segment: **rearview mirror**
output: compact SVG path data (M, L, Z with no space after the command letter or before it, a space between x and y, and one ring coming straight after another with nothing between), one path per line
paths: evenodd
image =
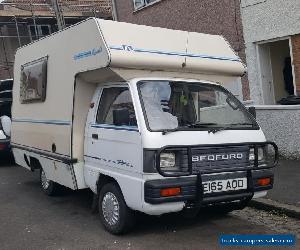
M120 108L122 109L117 109L113 110L113 124L117 126L125 125L129 125L130 121L129 110L126 108Z
M239 107L238 103L232 98L228 97L226 100L226 101L230 107L234 110L237 110Z
M255 107L252 106L248 108L249 113L255 118L256 118L256 111Z
M1 118L0 116L0 120L3 131L6 136L9 137L11 136L11 121L10 117L6 116L2 116Z

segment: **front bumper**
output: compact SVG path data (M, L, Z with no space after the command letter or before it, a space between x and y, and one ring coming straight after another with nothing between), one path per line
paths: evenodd
M201 205L216 204L216 203L250 199L253 197L254 193L267 190L272 189L273 185L274 175L272 169L264 169L260 170L252 170L226 173L222 173L210 175L201 175L189 177L166 178L146 181L144 185L144 198L146 203L153 204L159 204L171 202L190 202L197 203ZM208 181L232 179L242 177L247 177L247 189L232 191L214 193L204 194L203 191L202 183ZM181 190L180 195L168 197L161 197L160 193L161 189L170 188L175 188L180 186ZM270 185L261 186L258 184L258 180L264 178L270 178L271 180Z

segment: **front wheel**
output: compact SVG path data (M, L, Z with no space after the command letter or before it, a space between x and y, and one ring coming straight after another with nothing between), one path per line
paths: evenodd
M104 185L100 191L99 198L99 208L100 218L106 230L113 234L120 234L128 232L134 224L134 216L133 211L129 208L127 206L121 191L118 185L114 183L109 183Z
M49 196L53 196L58 194L60 190L60 186L59 184L48 179L47 178L45 173L43 169L41 167L40 172L40 183L43 191Z

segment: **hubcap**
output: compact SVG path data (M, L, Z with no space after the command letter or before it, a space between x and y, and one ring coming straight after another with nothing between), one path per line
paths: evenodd
M41 175L41 183L44 190L47 190L50 184L50 180L47 179L45 174L44 170L42 170Z
M102 209L104 218L108 224L112 226L117 224L119 220L119 203L116 197L113 193L109 192L107 192L104 196L102 202Z

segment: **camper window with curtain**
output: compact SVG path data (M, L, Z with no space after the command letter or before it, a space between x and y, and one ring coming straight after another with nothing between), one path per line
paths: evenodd
M21 103L36 102L41 102L45 101L46 96L47 74L47 62L48 58L45 57L21 66L21 72L20 95L20 99Z

